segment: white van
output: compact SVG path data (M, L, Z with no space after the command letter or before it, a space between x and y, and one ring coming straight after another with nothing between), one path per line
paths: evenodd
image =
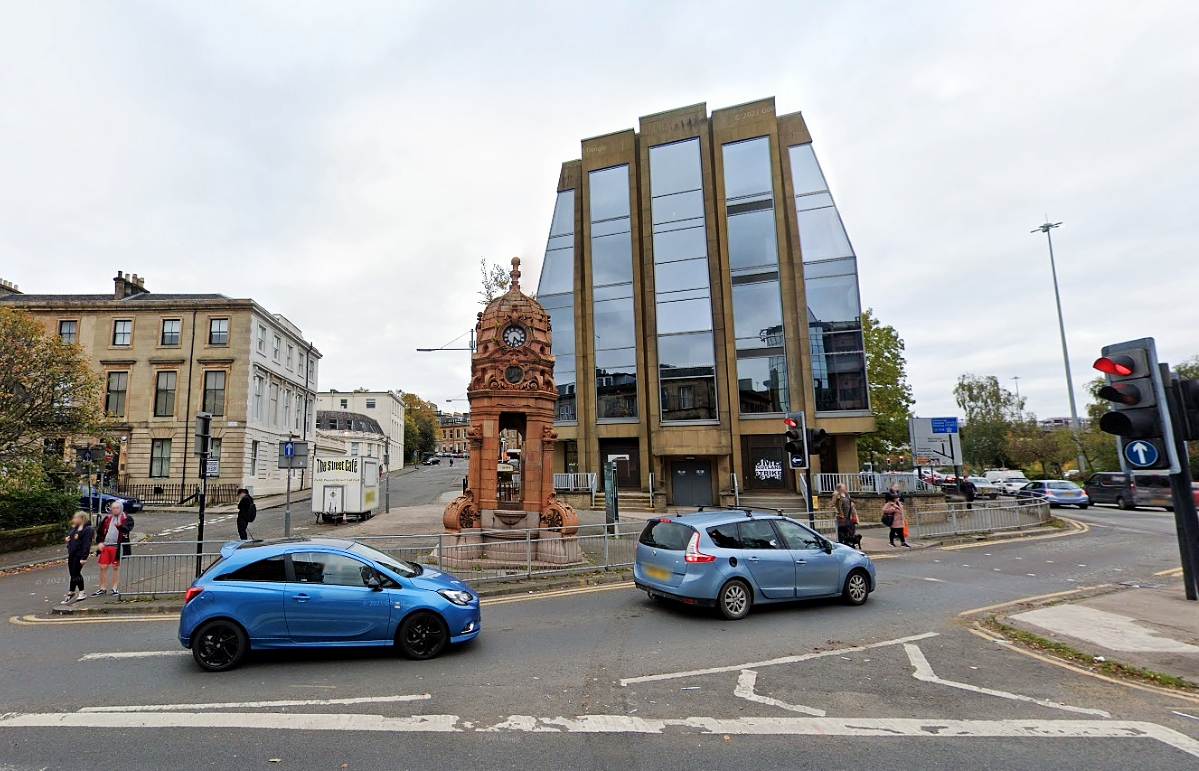
M987 480L993 483L998 483L1003 480L1010 477L1020 477L1024 476L1021 471L1008 469L991 469L986 471L983 475Z
M330 459L316 458L316 471L313 476L312 512L327 524L350 518L361 521L371 518L378 503L379 481L379 462L375 459L352 456Z

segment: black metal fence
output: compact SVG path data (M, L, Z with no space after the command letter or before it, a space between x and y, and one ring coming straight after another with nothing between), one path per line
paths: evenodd
M120 484L118 494L135 497L149 505L198 505L199 484L166 483L162 484ZM234 503L237 499L237 484L209 484L207 490L207 505L213 506Z

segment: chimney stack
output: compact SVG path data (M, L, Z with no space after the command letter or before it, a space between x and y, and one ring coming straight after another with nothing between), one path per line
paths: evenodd
M135 274L124 274L123 271L119 271L114 279L114 300L121 300L137 294L146 292L144 285L144 277L140 277Z
M0 295L5 295L22 294L17 285L4 279L0 279Z

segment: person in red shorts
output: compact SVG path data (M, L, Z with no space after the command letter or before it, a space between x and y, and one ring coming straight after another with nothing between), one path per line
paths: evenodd
M110 565L112 570L111 594L119 595L117 588L119 581L121 550L129 540L129 536L134 524L133 518L125 513L121 502L116 501L112 503L109 515L105 517L96 534L97 552L99 556L100 574L100 588L91 596L101 596L110 592L106 589Z

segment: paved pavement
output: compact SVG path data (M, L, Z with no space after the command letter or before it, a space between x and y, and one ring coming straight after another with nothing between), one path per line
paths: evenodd
M1199 762L1199 701L1134 688L1065 669L972 633L959 613L1095 584L1158 583L1181 592L1177 578L1154 575L1176 566L1177 550L1153 517L1094 509L1085 513L1091 531L1073 536L905 550L879 562L880 590L860 609L823 601L759 608L742 622L727 622L704 611L651 602L636 590L621 585L486 601L482 637L430 663L401 661L384 652L329 651L255 655L243 668L219 675L201 673L177 643L171 619L90 619L49 622L20 618L0 630L0 769L75 768L101 750L119 768L206 767L505 769L863 768L1147 769L1176 771ZM0 618L22 614L60 569L50 568L0 578ZM455 481L447 474L437 498Z

